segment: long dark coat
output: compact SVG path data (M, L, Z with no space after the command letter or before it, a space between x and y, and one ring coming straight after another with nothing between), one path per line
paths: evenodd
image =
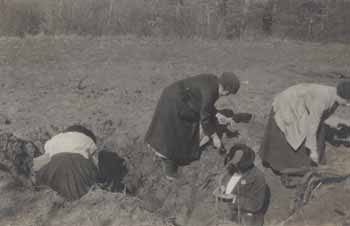
M219 96L218 90L219 88L219 82L217 76L210 74L201 74L196 76L178 81L165 88L159 100L151 123L145 137L145 142L151 145L155 150L169 159L174 161L180 165L185 165L200 158L199 143L199 125L201 124L205 135L212 135L215 130L215 118L216 110L214 105Z

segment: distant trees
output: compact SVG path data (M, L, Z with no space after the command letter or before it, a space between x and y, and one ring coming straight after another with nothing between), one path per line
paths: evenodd
M350 13L350 0L344 0L146 0L52 0L48 1L42 0L0 0L0 35L11 35L22 36L26 34L35 34L42 32L49 34L68 34L91 35L97 36L105 35L133 34L146 36L153 35L188 37L194 36L212 39L237 39L252 36L256 37L274 35L282 38L286 37L304 40L320 41L325 40L332 41L350 41Z

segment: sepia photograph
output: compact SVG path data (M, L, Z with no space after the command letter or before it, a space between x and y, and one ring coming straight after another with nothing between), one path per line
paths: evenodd
M350 226L350 0L0 0L0 226Z

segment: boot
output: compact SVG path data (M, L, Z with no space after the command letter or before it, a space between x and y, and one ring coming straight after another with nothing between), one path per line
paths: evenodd
M177 174L178 166L174 161L167 159L162 158L162 168L165 175L167 179L172 181L177 179Z

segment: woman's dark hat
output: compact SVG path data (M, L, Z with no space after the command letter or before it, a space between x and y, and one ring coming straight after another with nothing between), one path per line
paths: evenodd
M230 72L225 72L220 76L219 81L222 86L224 90L228 91L233 94L237 93L240 87L240 82L238 78L234 73Z
M245 144L237 144L233 146L228 153L225 159L225 165L230 162L235 165L238 170L240 171L244 171L249 169L254 166L255 154L255 153L250 147ZM235 156L238 152L242 152L242 154L239 158L238 160L234 161Z

